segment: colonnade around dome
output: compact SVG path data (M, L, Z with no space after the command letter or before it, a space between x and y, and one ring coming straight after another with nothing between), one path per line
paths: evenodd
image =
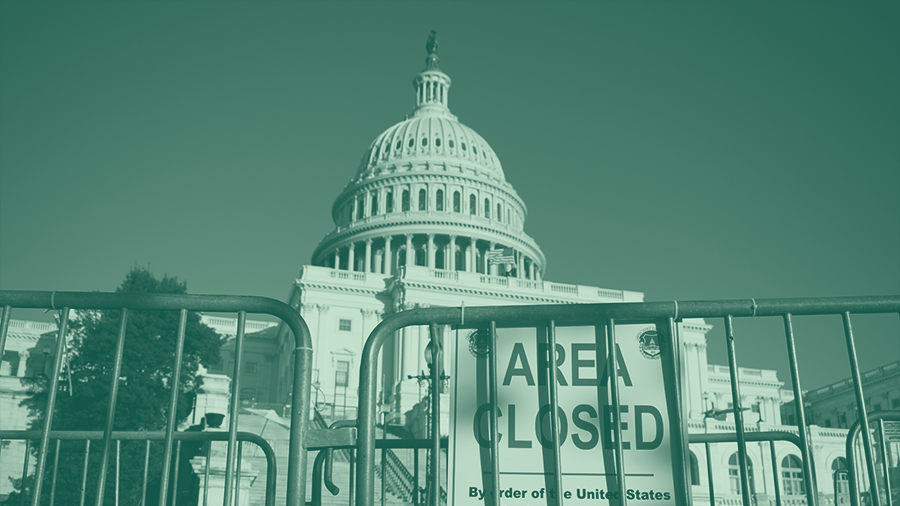
M523 254L514 254L513 263L492 263L489 259L489 252L504 249L505 245L492 241L450 234L424 233L393 234L356 241L333 249L333 253L322 262L323 266L348 271L392 275L398 272L400 268L418 266L451 271L459 271L537 281L542 279L541 266L530 257Z

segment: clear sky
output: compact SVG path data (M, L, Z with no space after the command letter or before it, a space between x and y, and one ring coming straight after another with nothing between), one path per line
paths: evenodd
M330 205L355 172L366 147L380 132L404 118L414 105L412 78L424 66L424 43L431 29L439 31L441 66L451 76L450 110L493 145L509 181L529 207L526 229L547 254L547 280L645 292L647 301L900 294L900 5L896 2L840 3L714 2L399 2L395 3L29 2L0 2L0 289L113 291L135 264L187 280L190 293L262 295L282 299L319 240L332 228ZM803 386L816 387L849 375L839 318L822 323L797 322ZM736 322L738 360L741 366L773 368L788 382L780 322ZM868 369L900 358L900 318L857 318L861 368ZM712 321L711 360L725 364L721 321Z

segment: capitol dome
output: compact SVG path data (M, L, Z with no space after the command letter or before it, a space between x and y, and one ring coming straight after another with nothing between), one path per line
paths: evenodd
M462 271L539 280L544 270L546 260L538 245L523 230L528 208L505 178L499 158L486 140L451 114L448 103L451 78L440 70L434 33L427 44L426 68L413 79L416 106L406 118L378 135L366 151L354 176L335 201L331 212L336 228L321 241L313 255L313 264L345 270L392 275L402 267L415 265L451 271Z

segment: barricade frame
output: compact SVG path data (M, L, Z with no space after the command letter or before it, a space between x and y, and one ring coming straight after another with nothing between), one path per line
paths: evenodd
M87 292L0 291L0 305L3 309L0 319L0 356L4 353L12 309L44 309L61 311L53 367L39 440L32 501L33 506L40 504L56 397L66 344L66 332L71 310L122 310L122 321L117 342L109 407L103 434L103 453L99 483L98 503L102 503L111 443L114 438L113 428L119 370L121 366L128 311L180 311L173 370L172 389L164 440L165 449L161 479L160 498L168 497L169 472L175 439L175 415L187 317L189 311L225 312L238 314L238 331L235 343L235 368L231 386L232 394L229 409L230 421L237 418L241 357L247 313L272 315L280 319L291 331L294 338L293 391L288 466L287 504L298 505L305 502L307 453L305 445L308 432L312 367L312 339L307 325L297 310L282 302L267 297L229 295L144 294ZM228 433L228 447L226 459L226 482L224 504L230 504L233 478L236 461L237 424L231 422Z
M371 333L365 345L360 363L356 485L356 506L374 506L375 437L378 359L382 346L400 330L408 326L430 326L434 338L436 325L447 325L456 330L490 328L492 344L496 327L581 326L606 326L607 347L615 349L615 324L655 324L659 336L670 429L676 504L690 506L692 502L690 486L687 481L689 467L687 427L683 415L680 379L681 364L679 334L676 323L688 318L723 318L725 325L739 461L742 502L751 504L747 466L746 437L742 416L733 324L733 318L778 317L783 318L798 427L805 428L806 423L791 316L841 315L859 415L864 427L863 435L868 471L874 478L874 466L850 314L900 313L900 296L865 296L858 297L720 300L706 301L513 306L422 308L404 311L385 318ZM802 429L799 436L807 505L817 506L817 490L807 431ZM620 493L624 490L621 429L619 423L617 381L609 381L616 436L616 463L617 483ZM496 412L492 410L491 418L493 475L497 477L497 429ZM555 415L558 407L552 394L551 421L553 429L554 447L558 448ZM616 378L616 362L609 360L610 376ZM437 448L439 431L432 427L433 443ZM496 358L491 345L491 370L496 370ZM437 452L433 452L433 469L439 469ZM557 458L555 477L558 486L561 480ZM496 372L491 373L492 391L496 388ZM439 403L439 397L433 388L432 403ZM551 366L549 385L556 385ZM439 506L439 496L432 495L434 506ZM438 381L436 367L431 380ZM551 349L555 349L550 330ZM496 399L495 390L489 398ZM499 497L495 489L493 497Z

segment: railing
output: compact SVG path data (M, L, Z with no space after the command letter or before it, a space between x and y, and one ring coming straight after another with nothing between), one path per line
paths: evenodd
M181 466L190 464L187 450L182 450L186 442L199 443L190 455L205 455L203 487L200 504L207 506L209 497L212 448L212 441L228 441L230 435L225 432L175 432L174 437L176 443L172 474L174 478L172 489L179 490L177 480ZM151 479L155 481L150 472L151 442L166 441L166 432L125 432L113 431L112 440L116 442L114 480L115 504L119 504L120 478L119 465L122 453L122 442L144 442L144 461L140 499L140 504L159 504L159 498L148 500L148 496L152 497L158 491L148 488ZM61 441L84 441L83 459L85 464L80 485L82 505L88 492L88 467L91 457L91 441L104 441L105 434L101 431L51 431L49 439L56 441L55 447L52 451L53 465L50 477L49 506L54 506L57 484L57 472L60 456L63 452ZM245 432L237 432L238 453L235 476L243 476L241 471L243 442L250 442L258 446L264 454L267 464L266 475L265 506L274 506L277 470L275 453L269 443L259 435ZM19 493L23 504L28 495L26 490L29 451L32 441L40 441L42 433L38 431L0 431L0 441L23 440L27 443L22 478L22 489ZM240 488L239 483L234 490L236 504L240 504ZM102 495L97 502L102 503Z
M375 427L377 408L377 358L382 346L401 329L408 326L431 326L432 343L436 341L438 325L483 332L489 380L484 397L490 405L497 406L497 328L532 328L548 349L556 349L556 329L568 326L587 326L594 329L596 349L616 350L616 326L628 324L652 325L657 333L670 440L674 503L689 506L692 501L688 479L689 471L687 425L682 411L680 337L677 323L686 318L720 318L724 321L734 420L733 440L737 443L740 501L747 506L753 504L747 471L747 442L774 437L769 433L749 432L744 425L737 365L735 318L777 317L783 322L795 407L801 428L807 425L797 364L792 317L799 315L841 315L864 440L866 466L874 482L874 463L851 322L851 314L876 313L900 313L900 296L805 299L776 299L684 302L587 304L580 305L431 308L409 310L388 317L375 328L366 343L360 365L360 397L357 447L356 506L374 506ZM626 504L622 433L618 381L608 381L604 388L597 388L596 413L602 405L609 408L615 440L610 455L597 454L607 462L609 490ZM562 490L557 385L555 367L547 367L544 391L550 420L549 463L545 469L549 489ZM485 469L484 504L496 506L500 495L498 453L498 409L487 409L490 467ZM817 506L818 498L811 457L811 446L808 431L799 431L799 436L778 434L797 444L800 449L806 505ZM611 378L618 378L616 353L608 353L605 362L598 351L597 365L606 364ZM431 419L432 445L438 445L439 416ZM431 394L431 413L440 413L440 396ZM440 346L433 346L432 364L441 364ZM436 489L431 496L433 506L438 506L440 494ZM435 366L432 376L433 385L440 380ZM434 451L432 469L440 468ZM556 506L562 506L563 497L551 501ZM872 505L881 505L874 496ZM551 504L550 493L544 500Z
M263 297L198 295L0 291L0 305L3 309L0 325L0 357L4 351L12 309L17 308L60 310L60 318L55 352L40 432L33 435L38 441L33 485L31 489L31 505L41 505L46 477L50 476L52 490L54 473L48 473L49 441L61 435L51 432L66 346L66 338L71 310L120 310L115 350L108 350L114 358L109 375L110 393L101 440L101 456L97 473L97 504L103 504L113 440L125 439L146 439L151 435L163 440L164 454L159 472L159 498L167 498L177 484L169 484L176 441L195 437L211 439L225 437L227 441L224 493L224 504L231 504L235 487L235 471L240 465L237 427L242 358L247 313L269 314L280 318L292 332L295 340L293 372L293 399L288 466L287 501L291 505L301 504L305 499L305 476L307 453L304 448L307 442L310 398L312 347L308 328L297 311L281 302ZM196 435L175 431L176 410L180 388L188 311L237 312L238 318L228 429L224 436ZM122 433L113 431L129 311L178 311L179 320L171 372L166 382L170 392L165 431L158 434L144 432Z
M868 414L866 419L860 418L851 427L846 437L845 447L848 470L851 505L860 506L859 496L863 493L861 485L869 485L864 497L874 505L884 502L887 506L892 506L894 500L900 499L894 495L891 480L891 462L888 439L886 437L885 422L892 422L900 426L900 411L875 411ZM859 480L857 473L859 466L856 461L858 454L860 433L862 426L868 428L868 422L877 422L877 427L879 460L882 465L882 480L878 480L873 466L869 466L872 448L868 446L862 447L866 454L867 474L863 476L863 480ZM893 443L900 442L900 431L894 430L898 432L890 435Z

